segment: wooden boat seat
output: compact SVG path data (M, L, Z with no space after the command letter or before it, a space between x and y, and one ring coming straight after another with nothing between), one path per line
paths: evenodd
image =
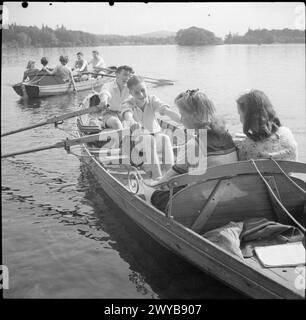
M255 172L249 162L245 161L237 170L237 164L233 164L209 168L205 174L201 176L196 176L184 175L171 179L172 186L189 185L174 195L172 199L171 214L173 218L184 225L201 234L205 232L222 226L232 221L242 221L251 218L260 217L264 217L270 220L279 221L283 223L290 223L287 217L283 216L275 209L267 191L260 177L256 171ZM261 168L263 172L267 172L265 176L270 185L289 212L291 212L300 223L305 224L303 212L305 204L305 197L297 192L295 187L287 181L284 175L268 160L258 160L257 165ZM294 164L283 160L282 165L283 169L291 169L306 172L306 164L297 165L294 169ZM293 178L296 183L306 190L306 183L299 179ZM169 213L170 208L169 203L166 209ZM238 203L236 199L240 199Z

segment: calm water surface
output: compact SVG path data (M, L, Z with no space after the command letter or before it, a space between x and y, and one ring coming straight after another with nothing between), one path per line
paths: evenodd
M104 193L87 170L75 156L69 155L63 150L52 150L2 160L2 208L3 262L10 270L10 289L4 292L6 298L244 298L240 294L201 272L160 246L135 226ZM291 128L299 144L299 160L306 163L305 86L305 45L233 45L208 47L144 46L98 47L108 65L127 64L133 66L137 73L152 77L175 80L175 86L151 87L150 91L171 104L178 93L187 89L198 88L205 92L215 103L217 110L226 118L230 132L241 132L235 101L236 97L246 89L256 88L264 91L270 98L283 124ZM89 92L32 100L22 100L10 86L21 80L24 68L29 59L39 61L42 56L49 56L51 67L56 64L59 55L63 53L74 59L74 55L80 48L53 48L49 49L28 49L3 51L2 66L1 126L3 132L42 121L47 117L75 110ZM70 119L60 126L63 130L56 129L50 125L2 138L2 153L54 143L75 134L74 120ZM86 57L90 57L93 48L81 48Z

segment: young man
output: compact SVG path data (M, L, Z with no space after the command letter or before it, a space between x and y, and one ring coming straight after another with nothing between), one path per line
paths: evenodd
M156 118L156 113L167 116L176 122L180 122L180 116L171 110L168 105L164 103L155 96L153 95L149 95L144 80L140 77L136 76L132 76L127 83L131 97L124 102L122 106L123 110L121 114L124 125L127 121L132 125L130 130L141 129L139 128L145 129L145 134L139 134L143 137L144 154L151 154L151 159L146 159L146 163L150 166L147 167L152 171L152 178L155 179L161 176L161 172L158 155L157 151L162 151L165 155L165 167L167 170L172 167L174 160L172 145L169 136L161 133L161 128ZM153 163L149 163L152 160Z
M146 85L144 81L141 77L137 76L133 76L128 80L127 84L131 97L125 101L121 108L123 108L122 115L123 121L127 121L140 124L139 126L147 130L151 133L157 133L161 131L161 129L158 123L155 115L157 112L162 115L166 115L174 121L180 124L180 116L175 112L171 110L169 106L163 102L154 95L149 95Z
M125 65L119 67L116 71L116 77L112 82L105 83L100 94L101 104L107 108L102 114L102 119L101 128L111 128L117 130L122 128L121 117L122 107L122 103L129 98L130 94L127 86L127 82L134 70L130 67Z
M92 65L93 69L93 72L97 72L97 73L102 70L106 68L106 66L105 62L103 58L99 56L99 52L97 50L93 50L95 51L92 51L93 58L92 59L88 64L88 65Z
M85 61L84 56L82 52L78 52L77 55L77 59L73 68L72 67L72 71L76 70L76 71L81 73L82 72L87 72L88 70L87 68L88 64L86 60Z
M89 71L88 70L88 64L86 60L85 61L84 56L82 52L78 52L77 55L77 59L73 68L72 67L72 71L76 71L77 75L78 75L78 79L79 81L83 80L87 80L89 76L81 73Z

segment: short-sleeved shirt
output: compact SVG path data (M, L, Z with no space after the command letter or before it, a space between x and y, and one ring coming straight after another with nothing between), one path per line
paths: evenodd
M113 81L111 81L104 84L102 88L101 94L102 96L104 95L107 99L107 103L109 104L111 112L112 111L122 112L122 103L130 97L129 90L126 85L123 87L121 91L120 90L118 85L116 79Z
M264 158L268 158L272 157L273 159L282 160L297 160L298 156L298 148L297 143L290 129L282 126L283 127L279 127L275 134L261 141L255 141L248 137L244 140L238 143L237 144L239 160L243 160Z
M53 72L58 80L61 81L65 82L70 81L70 76L72 71L71 70L67 65L61 65L61 64L56 66Z
M122 106L122 115L128 110L132 112L134 120L142 125L143 128L147 130L151 133L156 133L161 131L161 128L156 118L155 113L160 112L160 108L164 105L167 105L155 96L153 95L148 95L148 99L143 109L139 108L136 104L134 97L132 97L125 101Z

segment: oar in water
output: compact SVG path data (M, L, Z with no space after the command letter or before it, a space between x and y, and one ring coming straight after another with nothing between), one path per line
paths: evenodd
M145 81L146 82L151 83L153 84L162 86L163 85L173 85L174 83L169 80L163 79L156 79L156 80L152 78L147 78L143 77ZM114 75L102 73L88 72L82 73L84 74L89 74L99 76L103 76L107 77L116 78L116 76Z
M49 124L55 123L55 124L64 120L79 116L85 114L97 112L100 110L98 106L93 106L88 108L76 111L62 115L53 117L48 119L45 121L35 124L31 126L25 127L8 132L1 134L1 137L7 136L16 133L28 130Z
M106 141L109 136L110 138L113 134L117 134L123 130L113 130L109 131L100 133L73 139L67 139L63 141L58 142L54 144L40 147L37 148L24 150L7 154L1 155L1 158L5 158L12 157L19 155L36 152L46 150L57 148L63 148L68 151L71 146L72 146L98 141Z

